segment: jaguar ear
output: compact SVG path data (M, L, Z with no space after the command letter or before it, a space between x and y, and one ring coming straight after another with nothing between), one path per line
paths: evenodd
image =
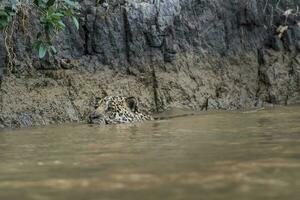
M95 97L94 109L95 108L96 110L99 106L99 103L101 99L101 97Z
M134 97L129 97L125 99L127 100L126 101L127 105L132 112L138 112L138 102L136 98Z
M97 97L99 96L95 97L95 101L98 102L101 100L101 97Z

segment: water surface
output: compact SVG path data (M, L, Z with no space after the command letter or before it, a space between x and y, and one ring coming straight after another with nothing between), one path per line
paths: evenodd
M299 198L300 184L300 107L282 107L256 112L227 112L207 113L130 125L122 125L101 127L84 125L63 125L65 126L0 131L0 200L7 200L118 200L155 200L159 199L168 200L202 200L218 199L243 200L262 200L269 199L291 200Z

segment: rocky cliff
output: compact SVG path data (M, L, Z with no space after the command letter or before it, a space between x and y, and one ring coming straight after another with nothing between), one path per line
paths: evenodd
M146 111L153 112L161 111L170 107L182 107L201 110L206 109L236 109L260 107L266 103L286 105L300 103L300 20L297 14L287 16L284 11L297 8L300 4L299 0L157 0L109 0L109 7L104 7L102 0L96 5L95 1L81 1L80 31L76 31L70 24L56 39L56 44L59 48L59 53L55 57L40 61L31 47L39 28L34 19L35 13L29 8L24 8L10 28L0 33L0 71L1 79L0 102L0 127L20 127L68 122L84 122L96 96L113 95L137 96L142 103L141 107ZM280 25L288 27L281 35L278 31Z

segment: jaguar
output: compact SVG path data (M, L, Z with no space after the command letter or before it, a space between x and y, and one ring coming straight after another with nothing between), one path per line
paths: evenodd
M89 116L89 123L94 124L111 124L130 123L139 122L147 120L154 120L150 115L140 112L139 109L138 101L135 97L113 96L107 96L103 98L96 97L95 102L94 109Z

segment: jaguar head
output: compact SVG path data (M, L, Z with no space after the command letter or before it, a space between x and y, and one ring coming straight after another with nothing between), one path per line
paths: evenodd
M89 119L89 123L96 124L108 124L131 123L136 122L153 119L150 116L139 112L137 99L134 97L111 96L110 96L107 96L103 98L96 98L94 109L92 113L90 114Z

